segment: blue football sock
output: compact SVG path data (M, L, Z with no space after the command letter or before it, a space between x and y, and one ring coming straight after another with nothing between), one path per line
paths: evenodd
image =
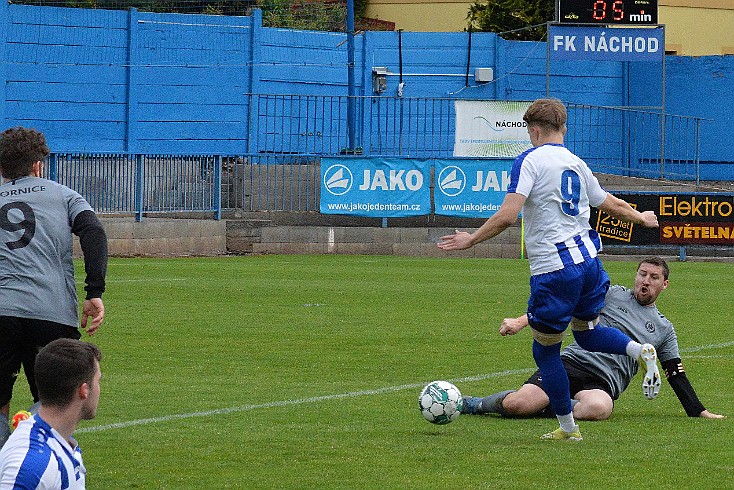
M573 331L574 338L581 347L589 351L596 352L627 355L626 349L628 344L631 340L626 334L615 328L597 325L594 329L579 331Z
M550 346L545 346L534 340L532 350L533 356L541 374L544 390L549 397L551 406L555 414L560 415L566 415L572 412L572 408L568 376L561 360L560 353L561 343Z

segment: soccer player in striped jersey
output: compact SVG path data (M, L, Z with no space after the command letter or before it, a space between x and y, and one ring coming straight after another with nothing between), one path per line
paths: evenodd
M62 338L47 344L37 355L35 368L36 382L40 399L40 406L37 413L19 424L0 452L0 489L45 489L76 490L85 488L87 471L82 460L82 453L72 434L81 420L93 419L97 411L100 394L100 368L101 352L95 345L75 339Z
M646 367L642 390L649 399L658 395L660 381L654 347L649 344L641 345L617 329L596 327L610 281L597 255L601 248L600 236L589 225L590 207L596 207L616 218L648 227L658 227L657 218L653 211L639 212L624 201L605 191L584 161L564 147L567 114L563 103L555 99L539 99L531 104L524 116L533 148L519 155L513 165L510 184L500 209L473 233L459 232L441 237L438 247L447 251L465 249L497 235L514 224L521 210L525 221L526 244L531 274L527 315L534 339L531 352L543 378L545 388L560 425L559 429L543 435L541 439L581 441L582 437L573 415L568 376L561 361L560 347L569 323L576 340L584 349L619 354L626 354L634 359L642 358Z
M105 231L91 207L80 194L65 186L43 178L43 162L50 152L43 134L32 129L16 127L0 133L0 170L3 180L0 190L0 448L9 435L8 419L13 386L19 369L23 366L34 401L39 402L33 374L35 356L41 347L58 338L80 338L77 294L75 284L73 257L73 236L77 234L84 258L86 296L82 308L81 326L90 336L96 332L104 318L104 305L101 298L104 291L108 249Z
M656 301L661 292L669 287L669 268L665 260L659 257L648 257L639 262L632 290L618 285L610 288L606 296L605 305L600 314L601 324L621 330L636 341L651 343L655 348L666 377L688 416L715 419L726 418L706 409L699 399L685 372L680 355L677 336L672 324L657 308ZM636 361L626 356L591 352L581 348L576 342L562 350L561 356L569 378L574 405L573 412L576 420L606 420L611 416L615 401L629 385L639 366ZM553 416L540 374L537 370L518 390L507 390L482 398L465 396L462 413L475 415L495 413L509 418ZM504 336L515 334L527 326L527 316L504 319L499 332Z

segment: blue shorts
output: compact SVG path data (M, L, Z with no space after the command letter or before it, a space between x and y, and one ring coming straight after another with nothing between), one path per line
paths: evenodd
M599 259L594 257L579 264L566 265L563 269L530 277L530 295L527 312L530 325L538 330L546 331L548 326L554 331L565 331L573 317L586 321L591 321L597 318L600 311L603 307L606 294L610 284L610 280Z

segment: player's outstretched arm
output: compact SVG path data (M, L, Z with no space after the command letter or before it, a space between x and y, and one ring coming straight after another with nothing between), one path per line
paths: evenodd
M629 222L636 223L649 228L656 228L659 226L657 217L653 211L648 211L640 212L636 210L625 201L616 197L611 194L607 193L607 197L598 208L616 218Z
M472 246L482 242L497 235L516 222L519 214L525 201L526 197L517 193L508 193L505 197L503 203L498 211L487 220L482 226L472 233L461 232L457 230L454 234L442 236L437 246L441 249L447 251L468 249Z
M689 417L699 417L711 419L718 419L725 418L725 416L709 412L702 404L698 398L695 391L687 377L680 358L673 358L665 361L661 363L666 377L669 383Z

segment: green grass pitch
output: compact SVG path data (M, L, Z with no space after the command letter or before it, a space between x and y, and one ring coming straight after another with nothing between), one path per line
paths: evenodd
M617 403L613 417L605 422L582 422L583 443L540 441L537 436L558 426L554 420L514 420L465 416L446 426L432 426L421 417L416 398L425 383L439 378L454 382L465 395L482 395L519 386L533 369L529 330L505 339L497 333L501 319L524 312L528 291L528 264L522 260L405 258L376 256L254 256L180 259L112 259L109 263L106 322L93 340L103 349L102 397L97 419L83 423L76 435L83 449L90 489L375 488L734 488L734 410L732 264L671 262L670 286L657 303L676 327L686 371L706 408L731 417L724 420L688 419L666 381L657 400L646 401L638 388L639 376ZM604 261L613 283L632 286L636 262ZM24 407L28 400L26 381L16 383L13 411Z

